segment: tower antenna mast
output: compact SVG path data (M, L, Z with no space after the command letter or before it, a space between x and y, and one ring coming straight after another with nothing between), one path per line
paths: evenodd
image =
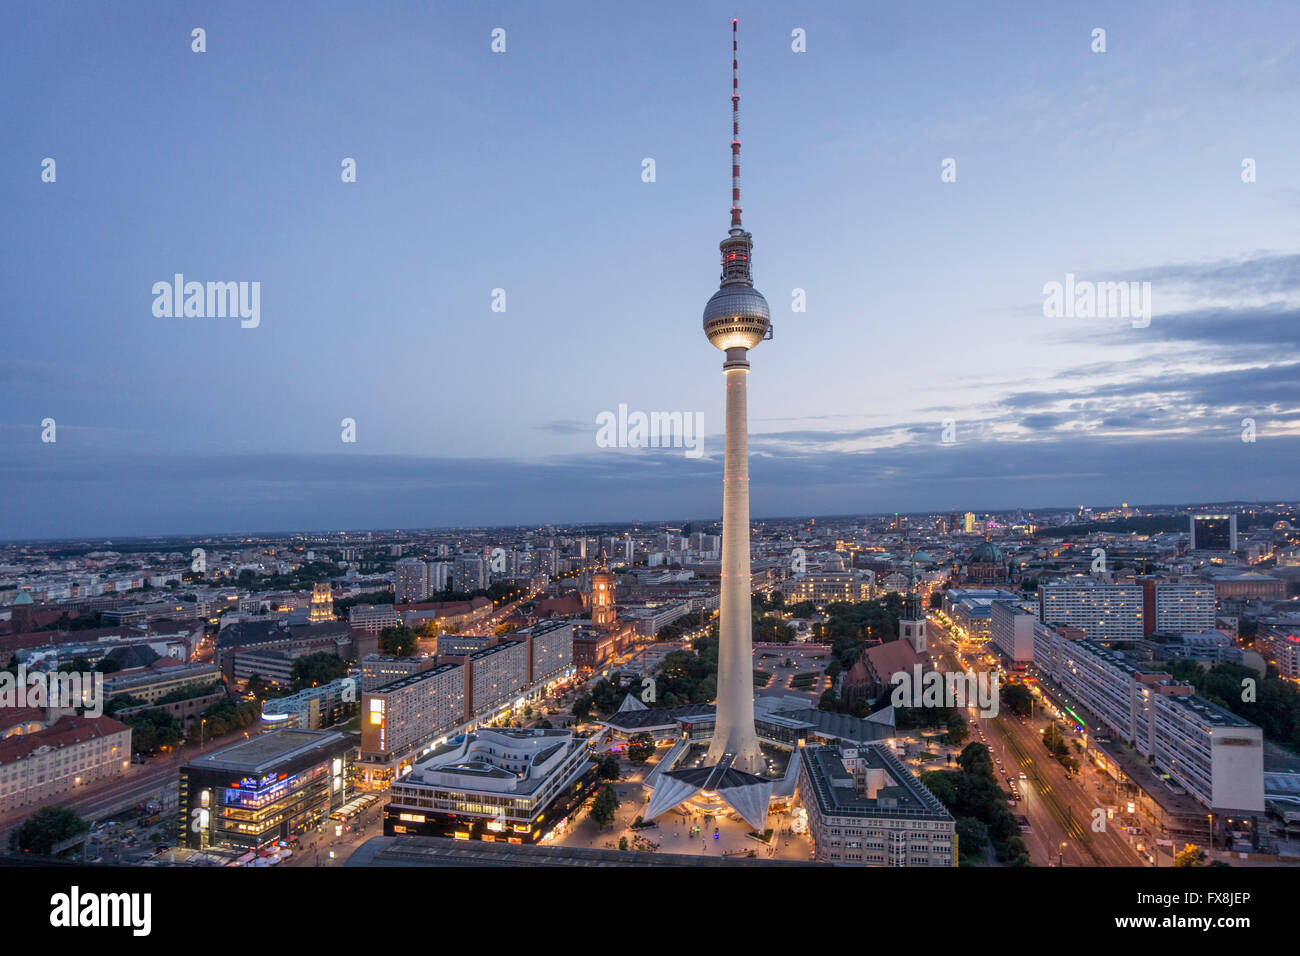
M731 98L733 111L733 134L731 146L732 160L732 190L731 227L732 231L741 231L740 178L739 153L741 145L739 135L739 105L740 97L738 85L738 20L733 17L733 89Z

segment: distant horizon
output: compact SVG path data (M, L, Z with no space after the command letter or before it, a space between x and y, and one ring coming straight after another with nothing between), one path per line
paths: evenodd
M168 540L243 537L280 538L304 535L416 534L467 531L532 530L550 527L568 530L588 528L639 527L704 522L721 525L721 515L716 518L684 517L614 521L544 522L517 524L477 524L437 526L388 526L318 529L217 531L90 535L42 538L0 538L0 546L125 541ZM1041 514L1075 513L1079 508L1105 510L1123 507L1124 501L1104 504L1087 504L1068 506L1019 506L998 509L966 508L907 511L854 512L796 515L764 515L751 517L751 524L770 522L829 521L896 517L939 516L954 513L997 516L1014 512ZM1240 499L1235 500L1128 504L1133 510L1158 509L1182 510L1256 507L1259 511L1275 507L1300 508L1300 497L1290 500L1249 501Z

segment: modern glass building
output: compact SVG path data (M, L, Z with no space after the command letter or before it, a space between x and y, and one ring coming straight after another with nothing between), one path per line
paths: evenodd
M340 732L290 729L269 732L192 761L180 770L178 842L197 850L215 846L255 849L313 829L348 801L352 793L353 755L355 747L350 738Z

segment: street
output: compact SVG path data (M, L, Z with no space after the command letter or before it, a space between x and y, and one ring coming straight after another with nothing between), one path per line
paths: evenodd
M1041 734L1051 721L1039 708L1031 718L1022 718L1001 708L995 717L984 717L972 706L965 712L973 732L973 740L988 745L1000 784L1006 789L1008 776L1015 782L1020 795L1012 814L1028 818L1031 828L1020 833L1035 865L1098 866L1145 866L1133 845L1133 838L1125 832L1119 816L1105 816L1102 831L1094 831L1094 810L1117 804L1113 783L1081 753L1079 775L1073 776L1046 751ZM958 648L950 633L932 617L927 625L932 655L950 670L963 671ZM1022 771L1027 779L1017 779Z

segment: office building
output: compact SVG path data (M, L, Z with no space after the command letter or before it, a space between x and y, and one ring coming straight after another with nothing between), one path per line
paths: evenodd
M365 692L362 697L361 746L358 768L366 787L381 786L407 766L420 750L437 741L467 721L466 672L463 664L444 663L397 679L389 683Z
M122 696L129 696L139 701L152 703L174 692L193 690L211 686L222 680L222 673L216 665L204 663L180 664L169 658L158 658L150 666L122 671L109 675L104 681L103 694L106 702Z
M1189 516L1189 551L1211 551L1232 552L1237 550L1237 514L1194 514Z
M369 654L362 658L361 665L362 671L361 690L365 692L436 666L437 661L435 656L394 657L377 654Z
M463 553L456 556L453 566L453 589L460 592L471 592L477 590L486 589L489 583L489 566L482 555L473 553Z
M396 562L394 573L395 604L404 604L424 601L429 596L428 571L425 562L417 558L411 557L402 559Z
M1035 669L1057 686L1069 706L1080 706L1107 730L1130 745L1213 814L1249 817L1263 814L1263 736L1260 728L1195 695L1192 686L1174 681L1169 673L1140 668L1089 638L1081 639L1078 632L1046 627L1035 638L1051 646L1035 657Z
M434 750L413 766L410 773L391 784L391 799L384 811L385 835L407 834L449 837L461 840L530 844L544 841L592 791L596 783L596 766L589 758L588 741L562 729L483 730L459 736Z
M990 642L1015 669L1022 669L1034 660L1034 627L1037 622L1037 614L1017 603L1006 601L992 601L990 611Z
M381 604L379 605L355 605L349 609L349 625L353 628L370 632L380 632L386 628L399 626L403 623L393 604Z
M1209 576L1213 585L1214 597L1220 601L1279 601L1287 599L1287 583L1282 577L1253 570L1225 569L1221 571L1210 571Z
M1080 577L1046 583L1039 587L1039 619L1043 624L1062 625L1084 631L1091 640L1140 640L1144 635L1144 590L1141 584L1109 584L1089 578Z
M871 600L875 590L875 574L868 570L850 570L797 574L781 583L780 589L787 605L809 600L820 606L839 602L856 603Z
M263 725L271 729L294 729L317 730L332 726L345 720L357 712L360 696L357 677L348 676L283 697L266 699L262 706Z
M254 850L314 829L352 797L352 742L347 735L332 731L280 730L262 734L191 761L181 768L177 825L178 841L195 850L215 846Z
M1144 634L1174 634L1199 632L1214 629L1216 620L1216 587L1209 582L1196 580L1171 581L1143 579L1144 597Z
M1254 642L1254 648L1269 663L1276 667L1283 677L1294 680L1300 678L1300 635L1295 634L1295 629L1281 625L1264 624L1260 626Z
M854 747L813 746L801 748L798 787L799 801L806 811L817 862L838 865L919 867L955 867L958 854L955 820L943 805L913 776L887 746L868 744Z

